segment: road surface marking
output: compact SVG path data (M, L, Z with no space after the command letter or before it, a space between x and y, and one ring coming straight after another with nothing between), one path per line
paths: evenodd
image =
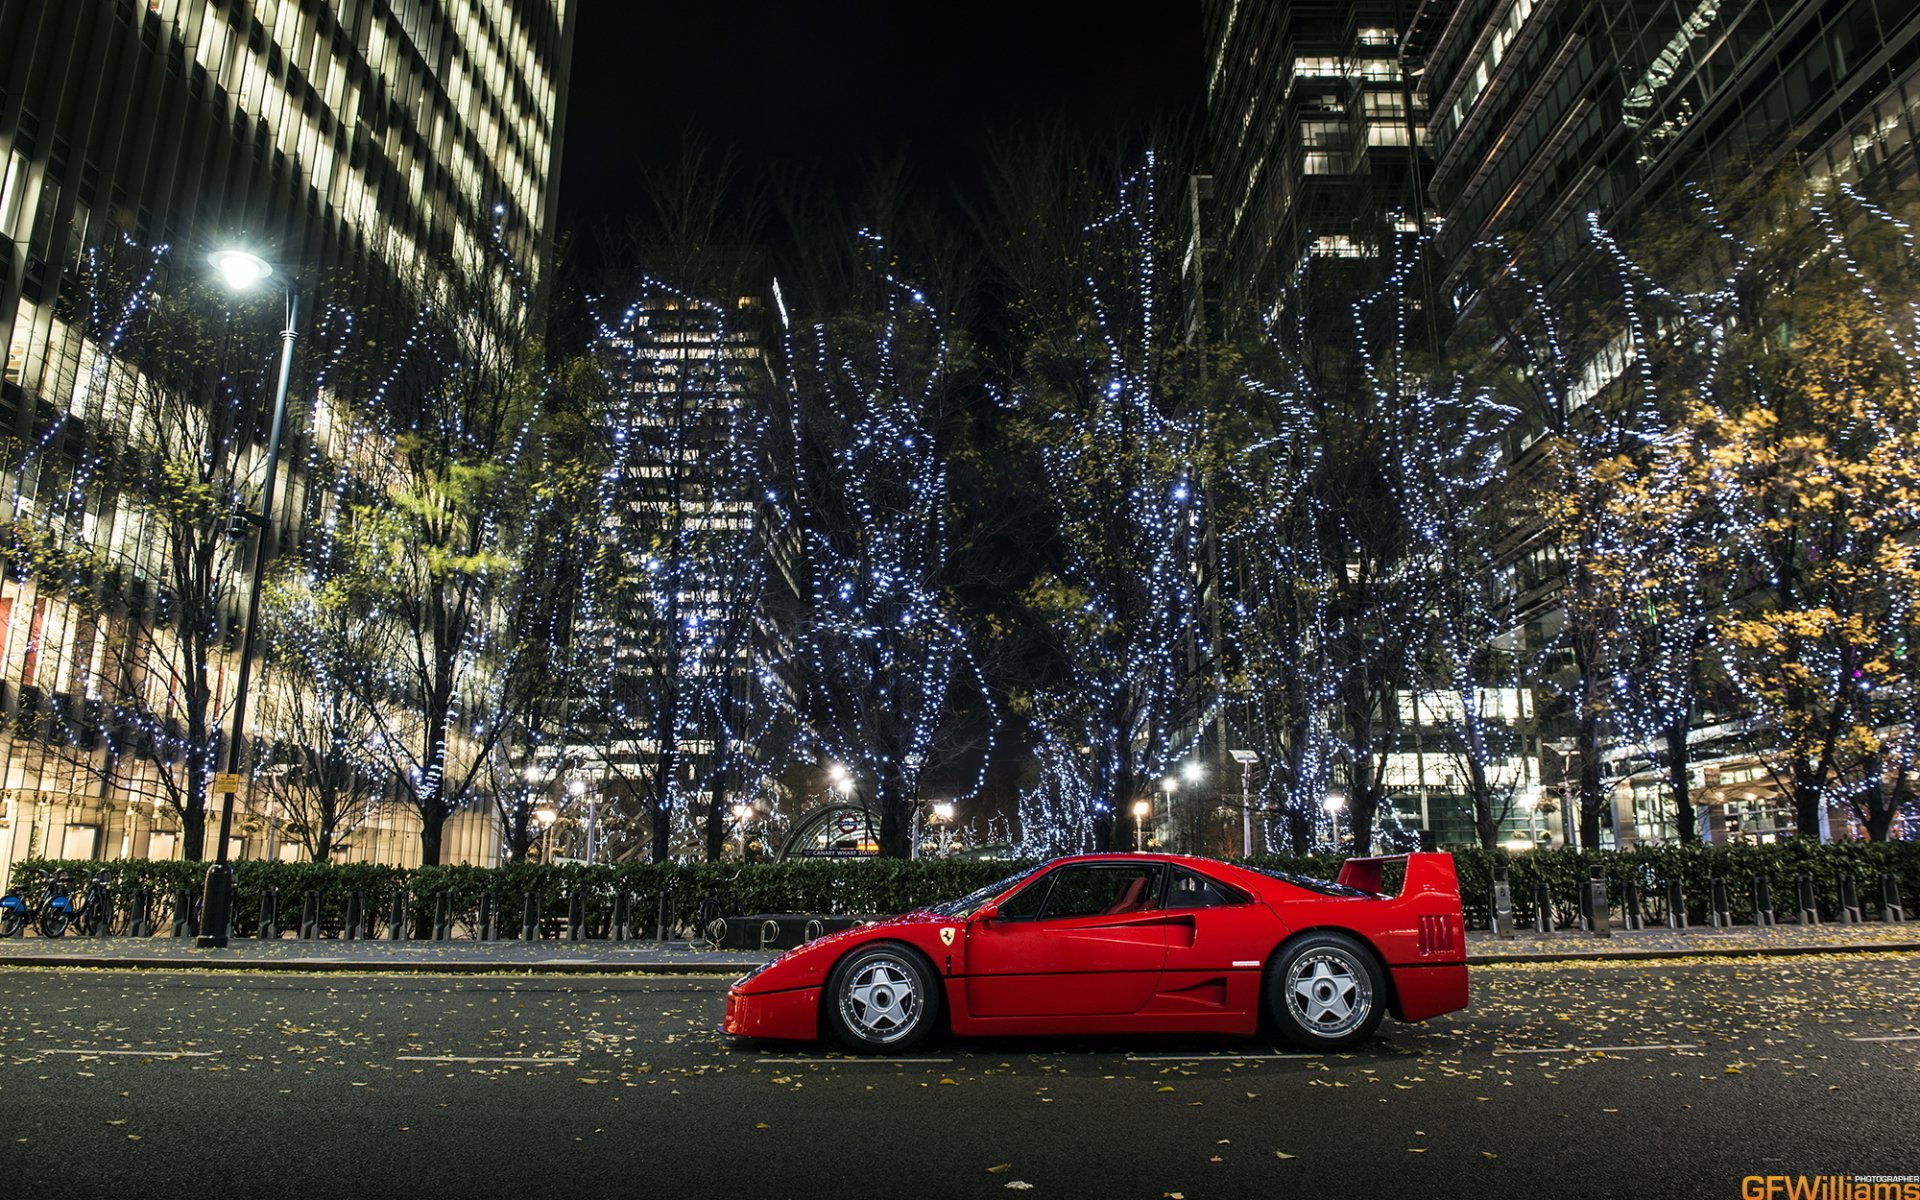
M166 1058L204 1057L215 1056L218 1052L118 1049L62 1049L56 1048L43 1051L43 1053L76 1055L81 1056L103 1055Z
M1857 1042L1891 1042L1920 1041L1920 1035L1892 1035L1888 1036L1874 1036L1850 1037L1846 1040Z
M578 1063L578 1056L466 1056L444 1055L397 1055L398 1061L442 1062L447 1063L516 1063L561 1065Z
M1206 1054L1174 1055L1127 1055L1127 1061L1144 1062L1158 1062L1162 1061L1181 1062L1216 1061L1225 1062L1307 1058L1318 1058L1322 1055L1310 1053L1277 1053L1223 1054Z
M763 1064L807 1065L871 1065L952 1063L952 1058L911 1058L887 1056L869 1057L838 1057L816 1058L774 1057L759 1058L753 1061Z
M1636 1050L1697 1050L1698 1046L1694 1043L1663 1043L1656 1046L1531 1046L1522 1050L1501 1050L1500 1046L1494 1046L1494 1054L1601 1054L1601 1052L1627 1054Z

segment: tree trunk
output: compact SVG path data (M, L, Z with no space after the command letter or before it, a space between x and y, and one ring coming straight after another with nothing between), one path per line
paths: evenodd
M422 866L440 866L442 853L444 825L449 814L436 797L433 803L422 808L423 826L421 836Z
M1676 823L1679 840L1684 845L1696 844L1700 841L1696 815L1690 797L1688 734L1691 720L1684 716L1668 724L1665 733L1668 754L1667 773L1675 809Z

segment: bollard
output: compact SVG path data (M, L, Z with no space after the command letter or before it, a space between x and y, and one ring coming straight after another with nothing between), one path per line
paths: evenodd
M521 938L529 942L539 938L539 925L542 914L543 902L539 892L529 892L525 898L521 931Z
M1841 875L1839 882L1839 907L1837 915L1839 921L1846 924L1859 923L1864 920L1858 896L1856 879L1853 873L1849 872Z
M408 927L409 915L408 894L405 888L396 888L391 898L387 936L390 941L403 941L408 939Z
M1906 916L1897 879L1892 872L1883 872L1881 876L1882 919L1890 922L1906 920Z
M344 940L356 940L363 936L364 910L363 894L359 890L349 891L347 896L343 935Z
M1645 928L1645 922L1640 891L1637 880L1630 877L1623 882L1622 893L1623 928L1627 930L1641 930Z
M1534 888L1534 925L1536 933L1552 933L1554 926L1551 897L1545 881L1537 881Z
M1809 873L1802 872L1797 878L1796 885L1798 915L1796 920L1803 926L1811 926L1820 924L1813 878Z
M1491 928L1497 938L1512 940L1515 936L1513 907L1508 866L1501 864L1496 870L1492 887Z
M566 934L566 940L576 942L582 939L583 928L585 920L585 895L576 889L568 895Z
M1710 920L1713 928L1727 928L1731 923L1726 883L1723 877L1715 876L1710 878Z
M194 910L194 898L191 890L185 888L176 890L174 905L174 919L172 925L172 937L186 937L197 936L197 931Z
M1753 881L1752 892L1755 926L1760 927L1777 925L1777 919L1773 907L1770 890L1770 879L1764 875L1757 875Z
M432 941L450 941L452 924L451 905L451 893L447 889L435 893Z
M1674 879L1667 882L1667 925L1669 929L1684 930L1688 928L1688 916L1683 887L1680 880Z
M321 920L319 891L310 890L305 893L299 938L305 940L312 940L319 937Z
M279 936L277 921L277 889L268 888L263 891L260 902L258 927L255 936L260 940L276 940Z
M150 891L146 886L140 886L133 890L130 900L133 914L129 929L129 935L138 938L152 937L153 931L150 909L151 900Z
M671 932L669 921L670 901L670 890L663 891L659 899L656 929L656 940L663 941L670 940Z
M611 939L620 943L629 939L630 905L629 897L624 889L616 892L613 909L610 932Z
M491 941L496 939L495 920L495 896L489 891L482 894L479 909L477 939L481 941Z
M1603 867L1595 866L1583 891L1583 897L1588 931L1597 937L1610 937L1611 929L1608 886Z

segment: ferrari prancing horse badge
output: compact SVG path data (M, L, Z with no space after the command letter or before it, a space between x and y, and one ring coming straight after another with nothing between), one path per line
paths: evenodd
M956 935L956 929L952 927L944 927L939 932L940 938L944 946L952 946Z

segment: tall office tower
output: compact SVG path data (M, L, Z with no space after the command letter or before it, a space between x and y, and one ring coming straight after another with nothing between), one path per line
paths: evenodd
M1794 165L1814 180L1850 179L1873 191L1909 185L1919 176L1913 147L1920 130L1920 8L1900 0L1426 0L1410 23L1404 49L1428 105L1433 163L1430 194L1443 226L1443 290L1462 319L1479 313L1487 280L1476 276L1475 248L1499 239L1501 252L1483 262L1504 275L1512 267L1573 309L1588 303L1588 284L1605 287L1606 272L1583 269L1603 260L1591 253L1590 216L1617 232L1691 180L1724 186ZM1743 725L1700 711L1687 738L1693 762L1702 768L1691 794L1711 839L1744 824L1746 836L1772 837L1785 812L1776 772L1741 746ZM1616 838L1675 836L1663 770L1629 744L1602 745ZM1541 630L1561 625L1564 554L1538 525L1520 524L1504 554L1516 565L1512 619L1538 644ZM1624 333L1577 352L1569 408L1607 394L1629 364ZM1543 784L1572 778L1577 752L1565 710L1542 707L1541 728L1551 739L1541 760ZM1539 452L1519 449L1509 470L1520 479L1540 469ZM1537 429L1521 430L1516 446L1532 446Z
M609 390L603 440L610 460L601 477L602 555L576 617L575 640L590 661L585 693L570 725L585 737L563 749L570 769L600 795L609 852L720 854L722 839L763 821L768 794L762 760L772 722L793 711L791 687L771 663L788 657L773 646L769 608L794 596L795 535L774 475L778 436L767 308L759 295L768 277L757 254L707 250L675 273L699 287L691 292L644 276L607 279L613 311L602 312L595 352Z
M1471 246L1498 234L1536 248L1535 278L1549 278L1585 245L1589 211L1610 222L1628 216L1681 181L1728 169L1747 174L1796 157L1813 173L1837 173L1884 184L1915 175L1914 134L1920 131L1920 9L1904 0L1427 0L1408 30L1407 58L1421 64L1419 91L1431 111L1432 197L1445 222L1449 276L1458 306L1471 300L1464 261Z
M0 339L8 349L0 394L0 436L42 453L32 470L11 452L5 464L14 517L69 503L75 528L135 574L159 570L169 551L166 535L116 500L107 472L84 502L74 500L77 464L98 463L104 449L133 444L151 422L139 398L166 390L114 384L115 403L100 403L91 365L99 356L73 317L86 288L74 266L89 249L119 244L165 248L164 273L174 284L205 267L210 250L240 238L298 283L352 273L361 307L371 307L385 282L412 276L422 263L472 261L498 244L539 288L547 275L574 8L567 0L0 0ZM8 725L3 761L10 862L23 854L173 856L179 852L162 804L130 802L121 772L89 770L79 755L34 753L50 736L89 739L96 701L79 682L85 667L117 669L142 689L158 688L141 664L154 648L99 617L82 615L46 572L23 574L16 559L0 587L0 679ZM282 546L298 539L303 471L338 444L293 420L270 527ZM258 412L238 423L241 461L257 485L267 422ZM213 685L230 708L235 645L217 647ZM127 753L154 763L154 738L169 740L172 716L156 705L151 736ZM124 581L128 596L154 595L151 576ZM268 334L259 357L270 361L276 345Z
M1418 228L1420 199L1416 153L1425 118L1400 69L1398 5L1364 0L1205 0L1208 146L1226 328L1247 328L1268 314L1281 291L1294 283L1308 262L1373 261L1395 227Z

